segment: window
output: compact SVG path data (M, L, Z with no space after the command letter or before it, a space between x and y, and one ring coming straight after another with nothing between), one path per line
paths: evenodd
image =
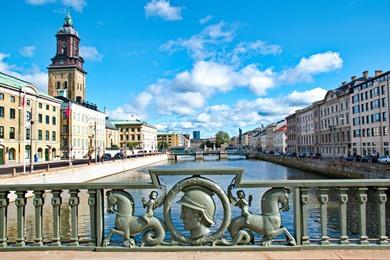
M379 113L375 113L374 116L374 121L376 122L380 122L381 120L381 114Z
M55 125L56 125L56 117L53 116L52 119L52 124Z
M67 89L67 81L65 81L64 84L64 89Z
M43 119L42 118L42 114L38 114L38 122L41 123L42 123Z
M0 106L0 117L4 117L4 107L2 106Z
M15 102L16 101L15 96L10 96L10 100L11 102Z
M387 112L383 112L382 115L382 121L387 121Z
M11 108L10 109L10 119L15 119L16 115L15 117L15 109Z
M352 103L356 103L359 102L359 95L357 94L358 95L354 95L352 98Z
M4 94L2 93L0 93L0 100L4 100Z
M386 136L388 135L388 129L385 125L383 128L383 135Z
M60 84L61 84L58 80L56 83L56 89L60 89Z
M42 109L42 103L39 103L39 108Z
M46 110L49 110L50 106L48 105L46 105Z
M4 126L0 126L0 139L4 139Z
M360 106L359 105L355 105L354 107L353 105L353 114L361 112L360 111Z
M42 130L38 130L38 140L42 140Z
M48 141L50 140L50 136L49 131L45 131L45 140Z
M15 128L14 127L10 127L9 138L10 139L15 139Z
M26 140L30 140L31 138L31 129L27 128L26 129Z
M31 105L31 100L29 99L28 98L26 103L28 107L29 106Z
M48 124L50 123L50 118L47 114L45 118L45 123Z
M386 98L382 98L382 107L385 107L386 105Z
M56 107L54 105L52 109L54 113L56 111Z
M53 131L52 134L52 141L56 141L56 131Z
M9 155L8 159L11 160L15 160L15 158L16 152L14 148L10 148L12 149L9 149Z

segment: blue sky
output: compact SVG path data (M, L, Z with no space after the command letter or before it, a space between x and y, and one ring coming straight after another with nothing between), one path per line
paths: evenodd
M158 126L159 130L173 130L183 132L201 130L203 136L211 136L221 129L236 135L239 127L246 130L281 119L286 115L323 97L328 89L336 88L343 81L366 70L373 74L376 69L389 70L389 21L390 1L337 0L317 1L223 1L135 0L131 1L75 0L3 0L1 4L2 18L0 45L0 71L12 74L33 82L44 92L47 88L47 67L55 52L55 33L62 24L68 6L70 6L75 27L79 32L87 77L87 99L106 109L111 118L126 119L132 117L138 117Z

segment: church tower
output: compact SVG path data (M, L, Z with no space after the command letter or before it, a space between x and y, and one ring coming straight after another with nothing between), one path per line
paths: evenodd
M73 101L81 103L85 100L86 92L85 88L86 86L86 73L83 68L84 59L79 56L79 45L80 39L77 32L73 26L73 22L69 13L65 18L64 23L55 36L57 43L56 52L55 56L51 59L52 61L48 68L48 75L49 79L48 84L48 93L52 96L63 96Z

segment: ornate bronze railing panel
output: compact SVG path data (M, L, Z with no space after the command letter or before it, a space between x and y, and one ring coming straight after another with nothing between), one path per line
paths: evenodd
M120 248L132 250L211 250L259 250L272 247L287 249L300 247L309 248L322 246L345 247L355 247L390 246L386 228L386 211L387 193L390 186L390 180L301 180L244 182L242 169L154 169L150 171L151 182L137 183L94 183L62 184L0 185L0 250L42 250L52 248L60 249L113 250ZM318 239L310 237L309 224L312 201L318 201L318 221L321 233ZM353 219L358 227L359 239L348 237L348 204L353 202L356 208L357 218ZM30 195L34 211L34 218L32 240L26 240L26 204ZM261 213L255 214L251 210L252 195L245 194L253 188L267 188L261 199L257 198L261 203ZM79 221L80 209L86 209L89 215L88 239L79 239ZM333 237L329 232L329 212L331 205L339 212L339 235ZM10 241L7 236L8 224L7 219L10 207L16 208L16 241ZM180 233L172 220L171 209L176 202L180 205L180 214L183 226L187 233ZM51 204L51 234L44 238L43 231L44 221L43 206ZM282 211L289 211L290 200L294 210L291 216L293 224L290 230L282 226ZM161 177L167 175L179 176L181 179L169 189L162 184ZM145 189L152 190L148 198L142 198L142 201L135 201L131 193L136 189ZM105 234L104 230L105 218L110 213L115 214L115 226ZM375 221L377 228L377 237L367 237L367 223L371 221ZM61 225L61 218L64 207L68 207L70 218L69 227ZM230 185L222 186L213 180L213 176L221 175L231 180ZM375 218L367 219L368 203L374 203L376 209ZM116 234L123 238L123 245L111 244L111 237ZM136 216L134 209L138 203L145 208L145 214ZM65 239L61 237L61 230L69 228L69 238ZM215 216L217 210L223 211L223 218L217 223ZM162 206L163 218L156 217L154 211ZM232 216L232 207L237 207L241 213L237 216ZM368 191L373 191L375 200L369 201ZM274 241L280 234L285 234L285 240ZM81 200L81 191L88 195L85 201ZM219 205L214 199L219 199Z

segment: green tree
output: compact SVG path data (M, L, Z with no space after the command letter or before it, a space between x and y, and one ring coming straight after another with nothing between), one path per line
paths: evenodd
M161 151L166 150L168 147L168 143L164 141L160 142L158 142L158 149Z
M207 140L205 144L206 147L209 148L213 148L214 146L214 142L213 142L209 140Z
M133 149L139 146L139 144L141 143L137 142L132 141L134 142L129 141L131 142L127 142L127 146L129 149Z
M228 144L230 140L229 134L223 131L218 131L218 132L215 137L216 137L216 146L219 147L222 145L220 144Z

